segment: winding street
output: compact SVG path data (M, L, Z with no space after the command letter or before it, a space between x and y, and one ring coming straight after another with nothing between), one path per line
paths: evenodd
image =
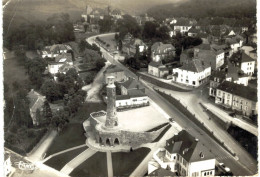
M146 94L157 104L170 116L174 118L177 123L195 137L199 139L203 145L205 145L208 149L212 151L218 161L226 164L230 168L234 175L253 175L257 173L257 163L236 141L226 132L222 130L214 123L207 123L206 125L212 130L218 133L218 136L221 137L222 141L236 153L237 157L234 157L228 152L199 127L183 114L173 105L166 100L160 95L155 91L154 91L152 87L144 81L140 80L146 88ZM112 55L107 51L101 47L101 51L105 59L112 63L117 65L120 68L124 70L127 76L132 77L138 80L139 78L132 72L118 61L114 59ZM98 36L93 36L87 39L88 44L91 44L95 43L94 39ZM114 35L114 33L110 33L106 34L97 35L100 37L110 35ZM204 120L205 116L200 113L199 117ZM190 102L196 106L196 102ZM194 107L195 110L198 107ZM177 95L180 94L178 91ZM194 101L193 99L189 101Z

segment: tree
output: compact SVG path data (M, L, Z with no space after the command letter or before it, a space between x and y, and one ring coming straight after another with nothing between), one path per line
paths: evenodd
M122 40L119 40L118 45L119 51L122 51L123 45Z
M45 82L44 83L41 88L41 92L45 95L47 100L51 102L55 101L56 100L62 99L63 96L62 95L60 91L60 89L57 84L53 81L51 80L49 80Z
M43 110L42 113L43 119L42 123L47 124L48 125L51 121L53 114L52 116L52 111L48 102L49 101L45 101L43 106Z
M81 97L77 95L76 95L71 99L70 99L67 105L70 109L71 113L73 113L77 112L79 107L83 104Z
M142 31L142 36L146 39L150 39L154 38L156 34L156 30L159 25L153 22L146 22L144 26L143 33Z
M159 28L156 35L157 35L157 37L163 40L166 40L170 38L169 33L169 28L167 26L163 26Z
M99 21L100 31L101 33L108 32L111 30L113 24L112 17L111 16L107 16L107 15L103 17L105 18Z
M106 60L102 58L96 61L96 68L98 71L104 67L105 66L105 62Z
M84 80L86 84L88 84L92 83L94 79L94 75L88 75L84 78L86 79Z
M74 79L75 80L77 80L78 76L78 74L76 70L77 69L72 68L68 70L66 74L67 77L70 77Z
M80 53L84 52L87 46L86 42L83 40L82 39L78 45L79 51Z

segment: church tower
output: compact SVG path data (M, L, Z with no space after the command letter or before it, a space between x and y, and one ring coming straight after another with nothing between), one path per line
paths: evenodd
M107 90L107 113L105 125L108 128L112 128L116 126L118 126L118 120L117 115L115 101L116 103L116 87L114 83L115 79L115 77L113 76L108 76L107 78L108 84L106 88Z

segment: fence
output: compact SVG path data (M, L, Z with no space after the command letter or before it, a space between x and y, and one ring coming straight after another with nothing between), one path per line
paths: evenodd
M236 156L236 153L231 149L220 139L214 134L214 131L205 125L204 122L201 121L197 118L196 118L195 114L192 114L190 110L180 102L181 101L174 98L169 94L169 95L164 92L159 91L159 89L154 89L168 101L172 104L181 112L189 119L193 122L205 132L217 142L225 149L234 156Z

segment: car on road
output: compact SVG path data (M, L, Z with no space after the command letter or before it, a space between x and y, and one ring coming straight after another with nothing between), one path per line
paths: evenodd
M221 169L226 172L230 172L230 168L227 167L223 164L225 163L219 163L219 165L220 169Z
M170 123L171 122L175 122L174 118L169 118Z

